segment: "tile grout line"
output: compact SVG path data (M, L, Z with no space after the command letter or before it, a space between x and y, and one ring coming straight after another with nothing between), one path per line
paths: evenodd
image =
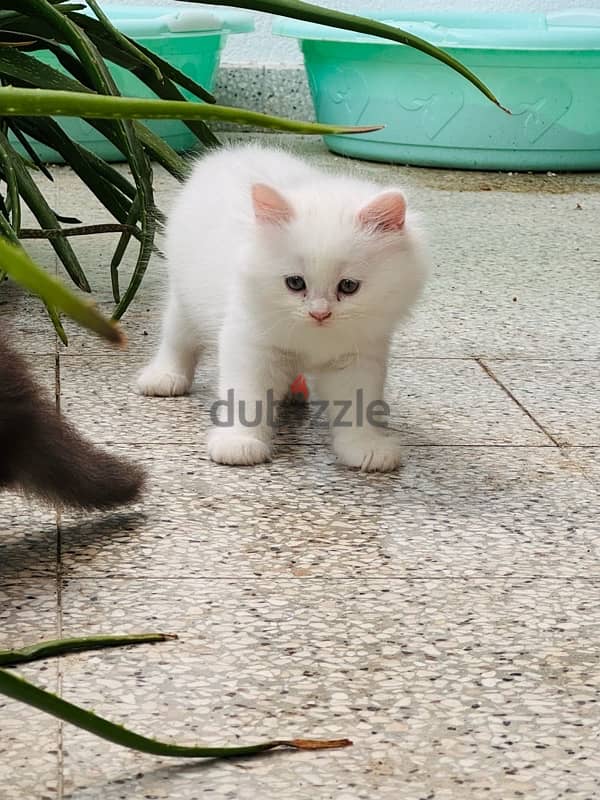
M587 469L574 458L572 458L572 450L575 448L566 446L561 448L561 453L569 462L592 487L592 488L598 492L600 488L598 483L594 477L588 473Z
M484 372L518 407L535 425L553 444L556 447L562 450L561 444L533 415L516 397L500 379L495 374L489 366L479 357L474 357L474 360Z
M468 575L455 574L451 575L388 575L384 577L360 576L338 576L332 577L327 575L266 577L258 575L239 576L235 575L212 576L202 575L192 576L170 575L144 575L140 576L123 574L74 576L69 579L71 583L91 583L97 586L99 582L107 583L111 582L129 584L136 581L145 583L171 581L183 582L192 581L201 581L207 586L221 582L245 584L251 587L257 583L273 584L315 582L319 583L342 584L357 582L362 585L369 584L388 586L390 582L400 583L421 582L457 582L473 584L477 583L551 581L561 582L586 581L600 583L600 573L585 576L576 574L566 575L555 575L531 573L522 575L514 573L503 575L492 574Z
M592 357L588 358L557 358L551 357L517 356L511 357L492 355L484 355L476 356L472 355L456 356L448 355L450 356L397 355L393 354L389 357L391 361L403 362L406 361L471 361L474 359L488 360L496 362L507 363L555 362L562 363L598 363L600 359Z
M62 597L62 583L63 577L62 568L61 511L59 507L55 505L56 535L56 634L58 639L62 638L63 632ZM57 800L62 800L64 793L63 771L64 761L63 743L64 725L62 721L58 719L57 766ZM55 400L57 412L61 414L61 372L60 353L57 335L55 333ZM63 687L62 663L60 657L57 662L57 694L61 698Z

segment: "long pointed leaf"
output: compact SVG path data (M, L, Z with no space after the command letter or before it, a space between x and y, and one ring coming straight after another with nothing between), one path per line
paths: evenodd
M121 148L126 157L137 188L137 199L139 204L140 240L138 256L129 285L113 316L117 320L124 313L134 296L146 270L153 248L156 224L153 214L154 202L152 179L152 169L145 151L137 138L131 120L119 120L116 127L121 143ZM74 47L78 36L80 48L77 52L91 76L96 90L105 94L119 95L115 82L96 46L83 30L69 20L70 30L70 44ZM37 3L44 0L32 0Z
M160 81L164 80L160 70L156 64L142 52L133 41L121 33L117 28L113 26L110 20L103 12L96 0L87 0L87 4L96 16L105 34L110 36L117 48L139 60L153 73L156 80Z
M0 132L0 146L6 150L12 151L14 155L13 162L18 182L20 194L42 227L52 229L61 227L56 215L31 177L22 159L11 146L4 134ZM52 237L51 244L69 274L78 287L85 291L90 292L90 287L77 258L70 244L63 237Z
M121 149L128 161L136 186L140 204L140 220L141 236L139 253L130 284L115 313L119 312L117 318L125 311L135 292L134 288L141 280L152 252L156 225L152 213L154 206L151 165L143 148L135 136L133 125L129 119L119 118L116 124ZM80 60L88 75L95 90L106 95L119 95L114 79L95 45L85 32L67 17L54 9L46 0L19 0L20 7L38 14L49 25L64 38L65 43L71 47Z
M113 297L118 305L121 301L119 275L119 268L131 238L131 232L125 231L121 235L110 264L111 282ZM132 204L126 223L132 228L136 226L139 216L139 201L137 195Z
M79 116L86 119L189 119L218 120L308 135L324 135L357 134L379 130L384 126L345 126L300 122L233 107L176 101L106 96L74 92L27 89L4 87L0 89L0 116Z
M2 213L0 213L0 234L10 241L14 244L20 247L20 243L16 233L15 232L6 216Z
M18 117L18 123L24 133L58 152L80 178L83 182L111 214L121 223L126 222L131 204L131 200L112 184L102 173L99 168L99 164L105 163L91 152L71 139L52 118L33 118Z
M68 346L68 339L60 318L58 311L51 305L47 302L43 301L48 315L56 333L63 345Z
M203 87L187 75L162 58L156 53L138 42L135 43L136 50L157 66L163 77L187 90L197 98L209 103L216 103L214 96ZM76 13L69 16L93 38L101 52L105 54L104 45L108 46L112 43L106 31L97 21L86 15ZM136 72L141 65L140 60L135 58L130 51L123 52L111 46L110 53L110 59L121 66ZM134 41L125 36L130 42ZM144 80L143 76L139 76Z
M0 236L0 268L24 288L40 297L44 302L65 314L83 326L112 342L123 344L125 340L124 336L117 326L106 318L92 305L83 301L72 293L61 283L36 265L20 246L11 243Z
M32 88L64 90L91 93L93 92L77 80L40 61L32 55L13 50L9 53L4 52L0 47L0 73L8 76L15 85ZM74 147L86 150L86 157L93 162L93 168L129 198L133 198L136 192L135 188L127 179L105 161L71 140L69 140ZM110 135L102 121L91 120L90 124L94 125L104 135ZM67 153L54 146L68 162ZM139 133L136 121L136 136ZM49 146L53 147L51 143L45 142Z
M331 10L300 0L243 0L243 8L316 23L331 27L368 34L410 46L440 61L463 76L496 105L507 112L492 92L475 74L459 61L443 50L432 45L420 37L385 23L352 14ZM196 3L240 8L240 0L187 0Z
M145 634L119 635L102 635L42 641L16 650L10 650L0 651L0 667L11 667L16 665L49 658L71 653L141 644L162 642L177 639L177 635L158 633L149 633Z
M34 44L27 49L31 52L50 50L57 59L65 71L89 88L85 71L78 60L58 42L62 40L60 36L52 36L52 28L37 21L28 20L19 26L14 27L13 34L30 38ZM88 33L102 55L111 61L137 75L144 83L149 72L145 68L144 63L130 53L117 48L98 21L86 15L73 14L68 17ZM208 103L216 103L215 97L202 86L148 48L126 37L146 59L153 61L162 74L166 85L179 86L187 91L195 97ZM38 59L37 61L43 68L50 66ZM12 52L18 52L15 48L11 48ZM162 97L162 90L158 94Z
M222 747L185 746L158 741L138 734L58 697L5 670L0 669L0 693L34 707L116 744L146 753L161 756L196 758L227 758L256 754L280 747L311 750L346 747L352 743L348 739L332 740L308 740L298 739L270 741L248 746Z
M179 180L184 180L188 173L189 169L189 164L184 158L145 125L137 121L133 123L136 135L148 152L150 157L171 174L171 175ZM105 131L100 120L90 120L90 124L99 126L97 130Z
M53 182L53 176L46 166L41 160L38 154L21 131L18 123L13 120L9 123L9 125L11 131L31 161L35 166L49 181Z
M163 99L184 101L186 99L173 80L166 80L162 75L159 79L154 72L148 68L145 62L135 61L131 59L127 62L121 49L108 37L106 32L98 22L83 15L73 15L74 20L93 37L102 55L109 60L124 66L159 97ZM218 146L219 141L203 121L187 120L183 122L205 146ZM215 102L214 97L206 92L199 85L195 84L196 90L195 95L204 100L210 99L211 104ZM144 50L148 61L156 56L148 50Z
M11 147L6 145L8 143L5 137L0 137L0 165L2 172L2 176L7 185L7 192L10 203L10 216L12 227L17 234L20 228L21 220L21 213L19 189L18 181L14 163L15 154Z
M30 87L36 86L41 89L50 89L92 93L92 91L75 79L42 62L30 55L15 50L8 54L0 49L0 72L9 76L17 86L24 83ZM150 156L174 176L181 180L186 174L186 163L174 150L147 127L138 122L134 122L135 134L148 151ZM118 147L119 143L110 122L104 120L88 118L91 125ZM111 181L132 198L136 191L124 177L123 180L131 188L129 193L118 183L118 179ZM102 173L111 168L107 165L98 167Z

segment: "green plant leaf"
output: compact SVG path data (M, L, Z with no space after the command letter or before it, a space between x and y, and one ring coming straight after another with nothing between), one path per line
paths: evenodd
M353 14L328 9L300 0L241 0L205 0L188 0L195 3L249 9L320 24L326 26L368 34L410 46L440 61L466 78L490 100L507 112L492 92L471 70L445 51L432 45L422 38L390 25Z
M161 99L176 100L184 101L186 99L174 82L163 77L157 78L154 72L148 68L145 62L126 58L127 53L117 47L115 42L108 37L107 33L97 21L83 15L79 14L72 17L77 23L93 37L103 57L128 69L142 81L152 91ZM219 141L204 122L192 120L183 120L185 124L205 146L213 147L219 145ZM200 99L214 103L214 97L206 92L198 84L194 84L195 94ZM146 50L142 51L148 61L152 58L156 59L155 55ZM168 72L172 74L172 70L167 67Z
M89 189L112 215L123 224L127 219L132 200L118 188L106 176L113 178L109 165L90 151L73 141L52 118L34 118L18 117L18 123L24 133L58 152ZM104 170L101 165L105 165L108 169Z
M136 135L148 152L149 156L156 161L174 177L181 181L188 175L189 165L184 158L145 125L136 121L134 127ZM100 120L90 120L91 124L95 125ZM103 131L100 127L97 129Z
M107 96L74 92L2 87L0 91L0 116L79 116L85 119L190 119L217 120L307 135L326 135L359 134L380 130L384 126L345 126L300 122L233 107L166 100Z
M52 306L45 301L43 301L48 315L56 333L63 345L68 346L68 339L60 318L58 311Z
M109 18L105 15L100 6L95 0L86 0L87 4L96 16L102 28L104 34L109 36L117 49L130 55L140 62L153 73L155 79L160 82L164 81L163 76L157 64L150 58L140 50L133 40L122 34L117 28L113 26ZM81 27L81 21L79 21L79 27Z
M0 234L17 246L21 246L18 237L4 213L0 213Z
M20 155L13 149L5 135L0 131L0 148L13 153L12 163L15 171L21 196L42 227L52 229L61 228L55 213L50 207L43 195L32 178ZM70 244L63 237L51 237L51 244L73 281L84 291L90 292L90 287L77 258Z
M14 51L9 54L5 53L0 48L0 72L9 76L17 86L26 83L26 88L53 89L72 92L81 92L93 95L93 91L79 81L42 62L30 55ZM181 180L186 174L186 162L180 155L142 123L133 121L135 135L148 151L149 155L175 177ZM89 123L111 142L116 147L120 149L121 141L112 121L99 118L88 118ZM122 188L124 182L130 186L130 192L121 189L132 198L137 189L123 178L120 184L112 169L113 175L111 181ZM105 167L98 165L99 171L104 174L111 169L105 161ZM27 113L25 106L23 114Z
M139 241L139 252L130 285L125 293L117 310L122 314L133 297L133 287L139 285L152 252L156 224L153 213L154 205L151 166L143 146L136 137L134 129L130 120L122 116L117 118L115 127L118 145L128 162L136 187L140 202L140 211L139 215L141 234ZM81 27L77 26L70 18L58 11L46 0L19 0L19 10L35 14L52 29L53 33L69 46L80 61L93 89L103 95L119 95L114 79L96 46ZM73 115L80 116L80 112Z
M139 644L163 642L177 639L176 634L148 633L146 634L114 635L102 635L42 641L16 650L8 650L0 651L0 667L10 667L25 663L54 657L70 653L120 647Z
M119 319L133 298L146 270L152 252L156 225L154 214L154 202L151 165L143 147L136 135L131 120L121 119L117 123L117 131L121 144L121 149L127 159L136 186L139 205L139 222L141 231L138 256L129 285L115 311L114 318ZM90 75L95 90L104 94L119 95L114 79L96 46L83 30L63 15L53 12L49 17L54 15L53 22L77 54ZM42 3L48 0L27 0L27 2ZM57 17L62 18L66 23L59 23Z
M71 14L70 18L86 31L94 40L103 56L138 75L142 81L145 81L144 72L144 62L137 58L131 50L123 51L115 46L111 36L101 24L88 15L78 14ZM124 37L135 46L136 50L149 61L154 63L159 70L163 78L183 88L199 99L209 103L216 103L215 97L202 86L151 50L127 37Z
M92 733L113 743L146 753L165 756L203 758L222 758L256 754L279 747L310 750L346 747L353 743L348 739L328 740L293 739L264 742L256 745L229 747L212 747L184 746L166 743L142 736L58 697L0 668L0 693L27 704ZM145 643L154 643L178 638L171 634L151 633L121 636L113 635L83 637L40 642L18 650L0 651L0 665L6 667L70 653Z
M0 268L18 283L29 291L38 296L49 306L64 313L78 323L108 340L118 344L124 344L126 338L114 323L107 319L91 304L80 299L71 292L60 282L49 275L34 263L20 246L0 237Z
M8 198L10 202L10 219L12 227L17 234L20 228L21 222L21 212L19 187L16 170L14 164L15 152L8 144L8 140L4 136L0 136L0 166L2 173L2 178L6 182Z
M127 248L131 237L130 233L126 231L121 235L110 264L111 280L111 285L113 294L113 298L118 305L121 301L119 274L119 267L125 254ZM137 195L132 204L126 223L132 227L136 226L139 215L139 201Z
M14 118L8 122L10 130L26 153L32 163L49 181L53 182L53 176L41 159L19 127L19 124Z
M280 747L308 750L324 749L345 747L352 744L349 739L331 740L312 740L298 739L269 741L253 745L229 747L186 746L166 743L140 735L56 696L3 669L0 669L0 693L13 699L27 704L118 745L142 752L160 756L195 758L227 758L256 754Z

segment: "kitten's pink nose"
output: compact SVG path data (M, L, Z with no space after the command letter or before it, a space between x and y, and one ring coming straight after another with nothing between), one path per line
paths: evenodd
M318 321L321 322L327 319L331 316L331 311L320 311L322 312L314 311L310 311L309 313L311 317L312 317Z

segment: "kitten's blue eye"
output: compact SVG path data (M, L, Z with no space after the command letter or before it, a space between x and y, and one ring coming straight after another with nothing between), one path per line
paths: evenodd
M339 282L337 289L338 293L346 295L351 295L357 292L360 286L360 282L355 280L349 279L344 279Z
M285 279L286 286L292 291L297 292L304 291L306 288L306 284L302 276L294 275L295 276L290 276Z

